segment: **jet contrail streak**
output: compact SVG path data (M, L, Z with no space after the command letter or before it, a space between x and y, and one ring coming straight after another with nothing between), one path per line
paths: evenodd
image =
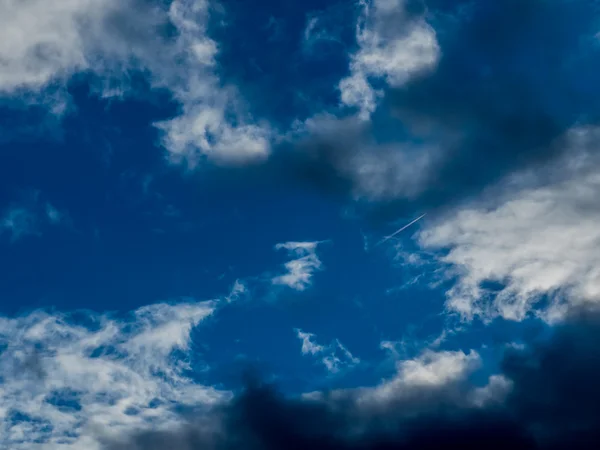
M390 235L385 237L374 246L377 246L396 236L399 233L403 231L415 223L423 218L423 217L427 214L425 213L423 214L406 225L402 227Z

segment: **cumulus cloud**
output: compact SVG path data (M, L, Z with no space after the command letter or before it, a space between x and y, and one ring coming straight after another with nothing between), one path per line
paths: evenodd
M302 291L308 288L312 283L312 278L315 272L322 269L322 264L316 252L319 241L311 242L291 242L280 243L275 246L275 250L285 250L292 259L284 264L286 271L284 274L278 275L272 278L271 282L275 285L283 285L298 291Z
M206 34L209 16L209 3L205 1L186 1L173 1L169 11L169 16L179 33L177 41L181 68L175 72L176 80L168 80L168 86L182 105L182 113L174 119L156 124L164 132L163 142L170 153L170 157L177 162L184 162L193 167L207 157L221 163L241 164L264 159L270 154L270 131L267 125L260 125L252 122L243 111L243 105L234 87L221 88L216 69L216 56L219 46Z
M343 368L348 368L360 363L360 359L356 357L337 339L327 346L321 345L316 342L316 337L314 334L305 332L296 328L296 335L302 342L301 350L303 355L309 356L318 357L320 362L324 365L328 372L333 373L339 373Z
M215 307L213 302L193 302L153 305L140 308L124 319L90 313L66 314L38 311L16 318L0 317L0 370L2 377L0 388L0 447L15 449L99 449L101 439L147 429L167 429L183 422L174 407L209 405L227 398L228 394L197 383L190 376L190 331L212 313Z
M393 386L383 395L373 395L381 392L381 387L356 389L298 398L284 397L272 387L255 382L217 414L194 421L176 431L137 434L106 449L166 449L175 446L192 450L203 448L272 450L284 448L345 449L425 449L445 447L475 449L488 447L530 449L591 449L596 447L600 422L599 395L596 380L600 372L598 315L590 310L582 314L573 312L568 321L557 328L550 338L530 342L524 349L509 348L501 363L501 373L490 377L486 385L478 386L470 378L480 365L480 357L473 351L466 353L460 351L426 352L411 360L398 362L397 375L381 386Z
M219 46L206 34L211 4L205 0L175 0L168 5L137 0L82 0L31 0L21 1L7 0L0 3L0 61L3 69L0 73L0 95L18 95L21 99L39 96L46 97L57 113L64 110L65 98L47 94L65 86L75 74L93 75L102 96L125 95L129 91L128 81L132 73L143 73L148 75L151 86L169 89L181 106L178 117L156 124L163 134L163 142L172 160L194 166L207 157L223 163L241 163L264 158L269 152L269 129L256 124L243 111L243 103L235 89L222 87L217 72L216 56ZM166 33L167 27L173 27L174 33Z
M367 119L376 110L378 98L383 94L372 86L371 79L381 79L389 86L398 87L408 81L410 77L434 68L440 54L435 31L422 17L410 17L406 9L406 0L362 0L358 3L362 10L356 26L356 37L358 49L350 58L350 75L340 81L339 87L342 104L358 108L360 118Z
M566 156L545 169L539 168L534 172L524 172L501 184L478 203L465 206L442 217L420 233L418 239L424 249L442 251L439 259L457 279L456 284L448 293L448 308L468 319L478 316L488 319L498 316L512 320L522 320L534 311L549 321L560 320L570 307L586 302L600 302L600 274L599 269L600 233L596 225L600 219L600 210L597 205L600 192L600 166L596 155L599 132L596 128L581 128L569 131L562 143L570 149Z

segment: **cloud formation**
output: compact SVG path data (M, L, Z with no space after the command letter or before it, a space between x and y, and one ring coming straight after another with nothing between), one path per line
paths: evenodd
M484 189L516 171L560 157L565 149L556 141L572 128L597 123L599 90L584 74L597 65L597 12L593 2L539 1L477 2L427 2L423 8L420 2L389 1L363 3L366 12L358 24L365 23L364 34L375 42L402 42L414 39L423 69L409 75L402 69L397 73L383 66L376 70L384 79L378 88L381 94L376 114L369 114L370 120L333 114L317 115L303 125L299 147L306 163L300 174L318 187L364 200L366 206L372 207L375 200L383 217L393 217L411 210L447 209L478 194ZM358 79L379 61L377 46L361 48L352 61L360 69L352 70L348 80ZM356 81L345 95L354 99L350 103L363 104L366 111L374 111L372 85ZM424 42L430 42L429 51L423 51Z
M316 252L319 241L313 242L292 242L280 243L275 246L275 250L286 250L288 254L292 259L284 264L286 273L273 277L271 281L273 285L283 285L298 291L302 291L308 288L312 283L312 278L315 272L322 268L322 264Z
M317 357L324 366L328 372L334 374L339 372L343 369L352 367L360 363L360 359L356 357L336 338L330 345L325 346L318 344L315 340L316 336L314 334L305 332L296 328L296 335L302 342L301 350L303 355Z
M585 316L571 316L569 322L558 329L552 337L529 345L526 350L511 348L502 362L502 375L491 377L486 385L477 388L468 379L478 365L479 358L476 353L448 352L428 352L414 360L400 363L397 377L385 395L372 396L379 388L292 399L284 397L270 386L254 383L240 396L213 415L192 423L176 432L138 434L105 449L142 449L161 450L175 446L192 450L203 448L272 450L285 448L344 449L425 449L443 446L472 449L488 447L527 449L594 449L600 424L599 395L595 380L600 371L597 315L587 312ZM368 401L364 400L366 394L372 394Z
M130 81L134 74L145 74L152 88L166 88L181 106L181 111L175 118L156 124L162 133L162 141L172 161L181 162L193 167L207 158L220 163L240 163L265 158L270 150L270 133L267 127L255 124L245 112L243 103L233 87L223 87L219 78L216 57L219 46L206 34L211 4L205 0L176 0L167 3L138 0L110 0L88 1L37 0L19 1L8 0L0 3L0 59L3 69L0 75L0 95L21 100L49 103L53 113L63 113L68 106L67 85L75 75L91 76L99 95L113 97L127 96L131 88Z
M40 311L14 318L0 317L0 370L2 377L0 388L0 447L15 449L99 449L101 439L147 429L167 429L183 422L175 408L207 405L226 399L228 394L200 384L190 377L190 331L212 313L215 307L213 302L191 303L157 304L140 308L124 319L84 312L70 315Z
M363 0L358 3L361 10L356 26L357 51L350 56L350 74L339 82L340 98L343 105L357 108L360 119L369 119L372 113L376 110L378 101L384 92L373 87L372 80L382 80L388 87L400 87L413 76L434 68L438 60L440 52L434 29L421 17L410 17L404 0Z
M39 236L46 225L57 226L68 221L68 217L66 213L59 210L49 202L44 202L41 198L40 191L33 190L22 193L21 198L18 202L14 202L8 205L0 215L0 236L7 233L11 242L15 242L27 236Z
M520 173L499 186L478 202L453 211L427 226L417 237L423 249L439 252L439 261L447 267L450 276L456 276L456 283L448 293L448 308L467 319L477 316L488 319L499 316L511 320L522 320L533 312L550 321L561 320L570 308L587 302L600 303L600 278L598 253L600 249L600 233L596 225L600 219L600 210L597 205L600 192L600 166L596 152L599 131L595 128L583 128L569 132L563 143L569 150L564 157L548 167Z

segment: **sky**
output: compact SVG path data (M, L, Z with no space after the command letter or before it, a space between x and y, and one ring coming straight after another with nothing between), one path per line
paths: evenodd
M592 0L99 0L0 0L0 450L264 450L293 449L364 450L509 447L516 449L588 449L600 438L600 106L600 4Z

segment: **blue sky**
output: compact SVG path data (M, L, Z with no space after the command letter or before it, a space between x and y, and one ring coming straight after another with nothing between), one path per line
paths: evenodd
M275 385L286 399L318 392L351 398L361 411L433 392L461 392L460 408L487 411L494 405L512 405L522 386L522 372L507 364L507 352L532 352L574 320L574 312L600 303L600 265L598 124L599 12L595 1L535 0L480 1L332 0L243 2L231 0L0 0L0 449L115 449L148 430L175 434L197 416L239 398L248 369ZM424 214L419 220L385 243L380 240ZM134 439L127 448L149 448ZM424 397L419 412L432 406Z

